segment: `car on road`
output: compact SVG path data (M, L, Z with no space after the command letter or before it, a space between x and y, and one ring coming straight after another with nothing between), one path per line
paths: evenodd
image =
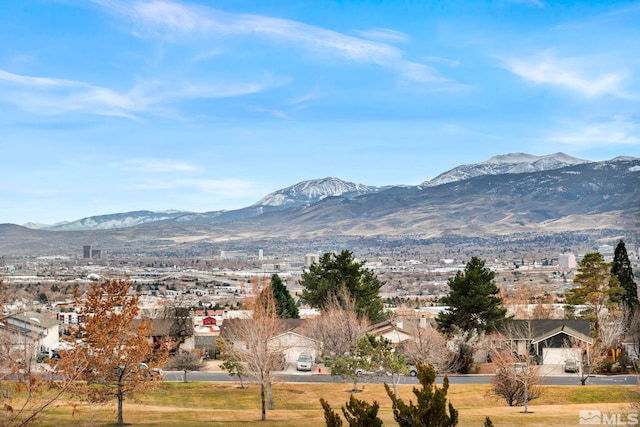
M311 371L313 368L313 361L312 357L308 354L302 353L298 358L296 364L296 369L299 371Z
M573 359L566 359L564 363L564 372L571 373L577 373L579 370L578 364L577 360Z
M151 368L145 363L140 363L138 367L139 370L143 370L145 372L145 376L160 380L164 379L164 372L162 369L155 367Z

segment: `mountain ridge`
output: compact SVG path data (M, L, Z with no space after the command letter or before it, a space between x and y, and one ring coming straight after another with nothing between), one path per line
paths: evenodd
M530 244L538 250L545 250L555 241L556 250L564 250L569 234L573 243L590 249L604 234L640 246L640 158L619 157L608 161L582 163L557 169L523 173L489 174L434 186L389 186L367 194L326 196L313 203L290 206L254 206L232 211L221 211L198 214L192 213L126 228L76 231L33 230L16 225L0 225L0 255L58 255L62 253L76 254L83 245L90 244L116 256L139 254L194 256L210 256L220 250L253 247L268 247L275 251L287 247L299 250L333 250L340 247L372 245L368 248L396 248L406 245L462 245L484 243L499 252L507 240L512 245Z
M344 181L334 177L306 180L268 194L252 205L241 209L212 211L199 213L175 210L154 212L145 210L94 216L47 226L41 225L23 224L29 228L53 231L79 231L102 230L162 224L170 222L189 223L225 222L243 220L258 217L267 213L303 206L309 206L331 197L343 197L349 199L390 191L399 194L416 188L435 187L446 184L484 176L539 172L559 169L564 167L594 162L576 158L560 153L539 156L523 153L511 153L494 156L482 162L456 167L416 186L404 185L393 185L378 187ZM619 157L621 161L634 158Z
M485 161L473 164L459 166L439 175L433 179L422 183L423 186L433 186L462 180L485 175L495 175L517 173L524 173L558 169L563 167L575 165L589 162L589 161L572 157L560 152L542 156L537 156L524 153L513 153L494 156Z

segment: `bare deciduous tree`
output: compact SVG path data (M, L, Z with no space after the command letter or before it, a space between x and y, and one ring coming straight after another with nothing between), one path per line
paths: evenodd
M598 348L592 347L587 343L572 337L570 340L566 341L564 346L567 350L569 357L576 359L577 367L576 375L577 375L582 386L586 385L588 379L594 369L592 367L601 366L602 362L606 359L606 355L602 353Z
M194 332L194 325L190 302L178 300L174 300L169 304L165 306L162 315L163 318L171 321L171 325L169 329L169 336L174 344L174 351L178 354L180 354L180 345L184 343L187 338L193 336Z
M202 356L196 351L190 352L182 352L170 358L166 365L167 368L172 370L183 371L183 382L187 383L187 373L191 371L198 371L202 369L204 365L203 366Z
M601 316L601 320L599 324L599 346L604 350L614 348L619 344L624 337L625 327L625 316L620 312L610 312Z
M235 322L230 322L229 331L229 336L233 337L234 345L227 346L227 351L230 355L243 363L248 374L257 380L261 388L261 400L262 420L266 421L267 398L270 404L270 409L273 409L273 402L271 396L271 388L273 380L273 372L282 370L284 366L284 349L274 343L273 338L284 331L284 325L278 315L272 291L260 293L257 284L257 280L253 280L254 294L261 297L246 305L253 311L250 319L239 319Z
M322 314L307 321L303 328L305 335L311 338L321 347L317 349L323 358L333 359L348 354L359 338L363 337L366 333L369 323L366 317L358 317L355 301L344 287L337 295L331 295L328 302L324 306Z
M443 334L439 333L432 325L427 325L422 327L418 327L413 333L413 338L400 343L398 349L408 360L415 363L420 362L424 364L431 364L439 372L447 372L455 370L453 365L455 358L451 351L447 347L447 341Z
M505 325L503 333L492 336L491 358L497 369L496 374L492 381L492 394L504 398L509 406L524 405L524 412L528 413L528 403L541 396L544 391L543 378L537 365L530 363L530 347L535 334L531 321L524 321L517 324L511 322Z

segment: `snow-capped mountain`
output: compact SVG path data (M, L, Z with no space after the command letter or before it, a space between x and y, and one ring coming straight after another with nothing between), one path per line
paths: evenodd
M173 210L156 212L148 211L137 211L88 217L74 221L39 227L39 228L52 231L73 231L96 230L102 230L132 227L144 224L149 223L173 219L188 214L188 212Z
M332 196L339 196L350 198L379 191L380 187L369 186L348 182L332 177L326 177L328 178L303 181L294 185L269 194L252 206L292 207L311 204Z
M542 156L537 156L524 153L513 153L509 154L495 156L487 160L479 163L459 166L442 174L431 180L423 182L420 186L430 187L452 182L460 181L475 177L486 175L493 175L527 173L545 171L557 169L565 167L590 162L585 160L580 159L569 156L563 153L558 153Z
M361 213L356 217L360 222L365 212L379 209L388 213L398 209L408 216L406 209L410 200L427 198L429 203L435 203L435 199L431 200L446 183L447 188L441 190L450 198L454 188L474 188L472 194L487 192L482 186L490 182L492 187L505 182L512 182L506 187L501 187L503 192L508 192L515 187L515 182L528 182L521 185L521 195L538 193L539 189L543 189L540 199L549 198L551 193L557 190L567 191L567 183L557 184L561 189L546 188L559 176L576 175L577 182L587 182L586 177L592 175L596 170L625 167L631 165L626 173L638 171L638 158L619 157L609 161L595 162L574 158L562 153L540 156L521 153L513 153L494 157L481 163L459 166L417 186L402 185L378 187L348 182L332 177L304 181L269 194L253 205L241 209L213 211L201 213L178 211L152 212L140 211L98 216L47 226L32 224L26 227L55 231L83 231L127 228L143 225L150 226L156 224L206 224L239 223L256 218L272 218L276 215L300 208L310 208L307 213L330 206L348 202L351 210L358 206ZM337 218L336 214L322 213L321 218ZM574 188L575 193L583 193L582 189ZM553 174L553 180L547 176L546 172ZM472 196L459 189L467 198Z

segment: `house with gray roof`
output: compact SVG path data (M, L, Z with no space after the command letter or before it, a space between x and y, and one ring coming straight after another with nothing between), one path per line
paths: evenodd
M23 349L30 356L35 356L40 352L45 352L51 354L51 350L56 348L59 343L59 328L60 322L53 318L40 313L32 312L26 312L9 315L0 323L0 327L10 333L11 344L14 349L19 348Z
M594 341L591 335L591 326L590 321L581 319L533 319L529 320L519 319L513 319L506 322L500 330L502 337L518 356L523 359L532 358L539 364L563 364L565 360L571 359L589 363L589 351Z

